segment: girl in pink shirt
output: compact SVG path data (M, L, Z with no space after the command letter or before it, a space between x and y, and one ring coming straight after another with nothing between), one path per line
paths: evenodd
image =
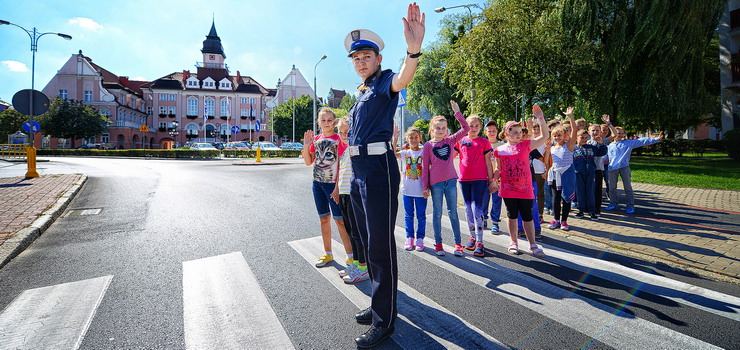
M493 153L497 163L494 179L500 179L500 187L493 181L493 189L498 189L507 207L508 226L511 242L507 251L513 254L519 254L517 235L517 218L521 216L527 240L530 244L530 251L534 256L542 258L546 255L535 243L532 209L534 197L531 174L529 167L529 153L534 149L542 145L549 136L549 132L542 111L538 105L533 105L533 113L538 120L542 134L534 139L522 140L522 125L514 121L508 122L504 127L507 143L496 148Z
M462 114L456 102L450 101L455 117L461 125L461 129L451 136L448 136L447 122L445 117L439 116L432 118L429 125L431 139L423 146L422 181L423 194L425 198L432 196L433 214L433 226L435 242L435 250L437 255L441 256L446 255L442 246L441 222L443 198L446 198L446 204L448 215L450 219L455 243L454 256L463 256L457 208L457 174L453 161L453 147L469 130L469 126Z
M476 115L471 115L466 120L470 127L469 133L456 144L455 149L459 154L460 158L459 167L460 185L465 205L470 237L465 247L469 250L474 250L473 255L481 257L485 256L483 244L483 201L486 193L491 193L493 187L490 183L493 173L493 169L490 154L492 150L490 142L486 139L478 137L482 126L480 118Z

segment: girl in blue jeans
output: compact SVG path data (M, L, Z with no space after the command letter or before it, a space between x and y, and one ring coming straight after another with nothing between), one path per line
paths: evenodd
M401 160L401 170L402 192L403 203L405 212L405 221L406 241L403 248L408 251L414 250L419 251L424 251L424 240L425 236L427 199L423 196L422 179L421 181L423 159L422 155L423 151L420 145L422 139L421 132L417 127L412 126L407 129L404 137L409 146L409 149L403 149L396 153L396 157ZM414 216L416 216L418 223L415 237L414 233ZM396 145L395 138L393 144ZM397 127L395 132L398 133Z

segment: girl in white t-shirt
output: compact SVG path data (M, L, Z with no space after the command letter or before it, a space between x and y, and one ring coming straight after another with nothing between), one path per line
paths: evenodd
M420 147L422 139L421 131L416 127L410 126L404 134L404 138L410 148L400 150L396 155L401 161L401 172L403 203L405 212L405 219L406 241L404 246L405 250L410 251L414 249L418 251L423 251L425 234L427 199L423 196L422 179L422 157L423 149ZM414 235L414 218L415 214L417 219L416 235Z

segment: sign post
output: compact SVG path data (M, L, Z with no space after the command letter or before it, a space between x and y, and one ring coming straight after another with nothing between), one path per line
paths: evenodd
M27 149L27 169L26 178L32 178L39 177L36 166L35 132L40 130L39 124L32 120L34 116L45 113L48 109L49 103L48 97L38 90L29 89L25 89L16 93L13 97L13 104L17 111L30 117L30 120L23 124L25 129L25 124L29 124L29 132L31 137L29 146ZM33 84L33 73L32 75L32 86Z

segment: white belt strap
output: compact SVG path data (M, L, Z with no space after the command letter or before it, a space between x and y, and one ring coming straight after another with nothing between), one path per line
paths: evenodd
M381 155L387 152L388 149L387 142L377 142L371 143L366 145L367 153L369 155ZM360 148L361 146L349 146L348 149L351 157L357 156L361 155Z

